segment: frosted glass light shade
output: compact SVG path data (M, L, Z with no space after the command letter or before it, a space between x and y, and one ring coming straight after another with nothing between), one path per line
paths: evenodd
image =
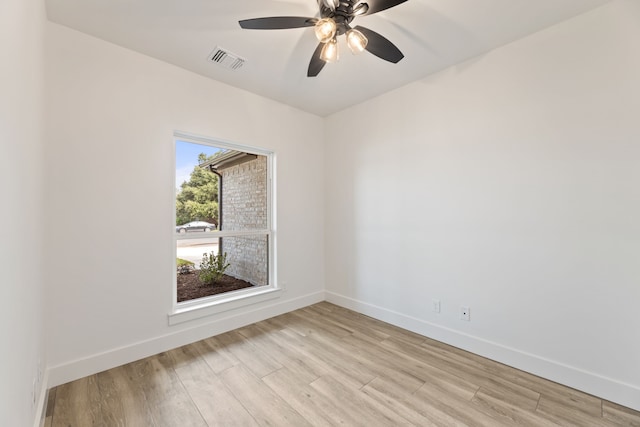
M326 43L321 52L320 58L328 63L333 63L338 61L339 57L337 39L334 38Z
M318 40L323 43L327 43L334 38L337 30L336 24L334 20L330 18L324 18L315 23L315 34Z
M346 33L347 42L349 47L353 53L353 54L357 54L362 52L366 47L368 43L368 39L359 31L354 29L349 29Z

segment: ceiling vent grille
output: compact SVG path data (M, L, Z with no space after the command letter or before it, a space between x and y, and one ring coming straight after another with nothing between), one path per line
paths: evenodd
M232 70L237 70L241 68L246 61L245 59L238 56L234 54L223 48L217 47L211 52L208 58L211 62L218 64L223 67Z

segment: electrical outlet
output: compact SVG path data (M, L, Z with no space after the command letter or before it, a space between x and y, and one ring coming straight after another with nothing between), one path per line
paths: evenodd
M41 360L38 360L37 369L37 380L38 384L42 384L43 374L42 364Z
M462 306L461 309L461 320L468 321L470 321L470 308L468 307Z
M442 312L441 311L441 307L440 300L436 299L433 299L432 302L432 306L433 312L438 313Z

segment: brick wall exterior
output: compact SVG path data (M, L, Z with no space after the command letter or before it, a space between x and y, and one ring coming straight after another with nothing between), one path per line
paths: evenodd
M222 178L222 230L229 231L267 229L267 156L259 156L255 159L220 171ZM226 274L249 282L257 286L268 285L268 247L267 236L244 236L221 238L221 252L226 252L231 266L227 269Z

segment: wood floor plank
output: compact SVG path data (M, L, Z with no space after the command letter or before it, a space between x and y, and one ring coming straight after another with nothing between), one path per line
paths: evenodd
M176 369L182 366L187 366L193 363L199 362L204 360L198 351L196 345L190 344L166 352L167 357L164 362L171 368Z
M361 389L362 392L374 400L378 402L379 405L384 406L401 416L414 425L427 427L432 426L437 427L445 424L435 422L408 405L400 398L396 398L389 393L384 385L380 386L377 381L382 382L383 380L378 377ZM382 386L383 390L380 389Z
M515 405L527 405L531 410L535 409L540 396L537 392L505 379L498 375L489 375L483 366L477 364L472 361L456 358L451 355L440 352L423 345L418 346L398 340L394 338L390 338L381 344L396 348L400 348L403 353L408 354L431 365L449 373L463 378L473 383L481 386L488 391L492 391L496 394L501 394L504 400Z
M355 359L375 373L377 377L382 377L402 385L407 390L412 393L421 387L424 383L422 372L417 372L413 366L409 366L398 362L401 360L397 355L385 353L380 346L372 345L368 342L361 340L358 336L352 335L341 339L339 344Z
M315 333L313 325L306 324L301 322L299 318L294 317L289 313L284 314L268 320L266 322L276 328L282 330L286 330L293 331L301 337L305 337L310 334Z
M337 377L326 375L311 383L311 386L322 394L331 401L334 407L339 407L353 415L356 420L354 425L359 426L406 426L411 424L407 419L399 415L390 409L385 405L381 405L374 399L359 390L353 390L349 384L341 382Z
M243 405L259 424L263 426L288 426L297 427L312 426L302 416L243 365L238 365L224 371L219 375L225 385Z
M187 364L182 364L176 368L176 373L208 426L223 426L253 427L259 425L244 407L240 401L232 394L204 360L200 359Z
M364 373L369 374L365 378L373 378L383 376L392 381L399 382L409 389L415 391L425 383L422 380L400 368L396 360L385 359L383 354L377 351L373 348L368 348L352 343L354 339L353 335L344 336L339 340L329 337L321 336L317 335L310 335L306 340L315 342L323 348L339 356L341 360L347 361L351 367L357 366Z
M475 366L490 377L499 378L520 386L525 390L529 390L533 393L537 393L562 404L571 406L578 410L589 413L594 416L600 416L600 408L601 400L590 395L514 368L485 358L431 339L428 339L421 345L433 349L438 349L442 355L450 360L459 360L463 363ZM532 393L531 398L536 398Z
M313 349L306 345L301 339L303 338L293 331L285 329L271 329L272 325L265 323L263 326L262 322L256 327L260 328L265 327L270 328L271 332L269 336L272 341L286 352L287 356L292 360L297 360L296 364L302 364L301 368L294 368L287 366L290 370L299 369L308 369L309 371L305 376L314 377L308 380L310 382L331 371L332 369L331 365L325 362L313 352Z
M55 404L56 388L49 390L48 393L45 414L45 421L43 427L52 427L53 417L53 411Z
M277 334L279 330L274 328L266 328L254 324L239 329L238 332L253 343L259 351L275 360L304 381L304 382L309 383L318 378L321 374L316 372L310 364L305 363L304 359L289 351L284 347L274 338Z
M366 367L346 356L346 352L342 349L329 348L325 347L315 340L311 339L311 335L302 338L297 332L285 329L278 332L287 337L288 341L293 344L302 355L318 364L326 367L326 371L337 373L347 381L351 381L355 388L360 388L376 377L376 374Z
M381 344L400 355L414 361L414 365L419 366L420 372L416 375L422 375L425 381L424 387L434 387L444 392L456 395L462 399L469 400L473 397L481 385L477 378L470 378L460 373L446 364L441 364L435 359L425 352L423 348L401 340L386 340Z
M608 420L617 423L618 425L630 427L640 427L640 412L631 410L631 409L613 403L608 401L603 401L603 417Z
M353 344L372 355L377 356L377 359L372 357L370 358L382 364L378 359L383 359L399 372L405 373L419 380L421 384L416 388L412 390L411 383L400 382L404 389L412 393L427 382L431 384L441 384L441 387L448 387L452 393L463 393L469 401L479 388L479 384L474 384L467 380L437 368L413 357L410 357L400 351L395 351L376 342L372 344L367 338L356 332L353 336L349 338ZM391 378L391 381L397 382L397 378L402 378L402 375L395 378ZM381 376L388 378L390 377L384 373L379 371Z
M422 344L427 338L418 334L361 314L345 308L326 302L321 302L310 307L313 308L319 306L329 307L333 314L335 319L340 319L348 324L362 325L379 333L388 335L404 340L413 344Z
M542 394L536 413L542 418L550 420L561 426L598 427L614 427L615 423L602 417L600 412L595 412L592 407L586 410L583 405L576 406L565 400L551 399Z
M120 367L98 374L99 379L104 375L109 377L109 381L113 384L114 390L114 395L119 399L124 416L124 421L123 425L156 425L152 415L153 410L149 405L140 386L141 382L131 381L129 370L131 364ZM109 399L108 395L105 400Z
M370 337L372 339L380 341L390 337L389 333L384 331L383 328L378 328L371 318L355 313L327 303L320 303L307 307L306 309L319 315L326 321L333 323L339 326L350 328L354 332L359 332ZM417 342L424 340L424 337L420 337Z
M262 352L249 340L237 331L231 331L217 337L218 342L233 354L244 366L248 368L256 375L260 378L283 367L280 363L268 355Z
M122 370L110 370L96 375L100 396L99 397L102 415L106 425L121 426L132 424L133 421L148 420L150 416L148 412L141 413L138 408L131 407L125 396L128 396L135 392L128 388L128 383L123 381Z
M150 410L155 426L191 426L195 427L206 426L205 422L181 382L173 368L173 361L169 353L161 353L146 359L126 365L127 373L137 386Z
M56 403L51 425L56 426L81 426L88 425L121 426L131 425L135 422L151 426L156 425L145 405L133 407L129 406L135 400L135 396L129 394L126 383L124 388L118 378L123 369L117 368L78 380L60 387L56 388Z
M192 347L198 351L198 352L212 370L216 374L221 372L231 367L239 365L241 363L239 359L231 353L229 349L215 337L211 337L204 340L191 344Z
M515 407L521 408L531 412L535 411L538 405L540 395L536 392L524 393L519 389L517 393L514 393L510 383L506 381L503 383L508 385L504 386L497 381L493 381L489 387L485 386L481 386L480 390L476 394L475 398L481 395L486 397L485 401L497 400Z
M520 406L512 403L513 399L508 399L504 393L497 392L494 390L488 390L481 387L472 399L476 409L493 418L503 423L512 425L536 427L555 426L556 424L550 420L541 418L530 409L528 404Z
M286 368L283 368L263 378L263 380L268 386L307 420L311 425L316 426L353 425L358 421L354 418L353 414L338 407L308 384Z
M574 412L578 412L593 417L600 417L602 414L602 400L593 396L565 387L559 389L555 387L552 389L542 392L540 401L538 405L538 410L550 412L552 413L555 409L560 408Z
M445 411L439 403L424 398L408 391L400 386L385 379L381 378L377 378L362 388L362 391L382 402L394 402L391 406L401 405L407 408L409 414L415 413L427 420L422 424L415 424L428 426L433 425L440 427L465 426L463 422ZM412 415L409 421L415 417Z
M352 334L355 331L349 326L335 322L327 321L327 317L309 309L305 308L289 313L290 316L297 319L302 324L306 325L307 330L317 333L327 334L329 336L340 337Z
M390 425L443 426L519 426L640 427L640 413L433 340L326 302L314 305L72 382L50 390L45 417L45 427L126 426L138 427L231 426L361 426L373 427Z
M457 420L463 425L470 426L476 426L491 427L496 426L513 425L503 420L497 419L488 415L481 411L469 400L457 394L449 393L445 390L439 387L434 387L432 383L427 383L414 393L414 397L428 402L440 411L448 414Z
M91 401L91 395L95 393L95 376L90 376L57 387L54 414L52 425L55 427L70 427L88 425L95 425L101 421L101 417L96 419L95 414L95 410L92 406Z

